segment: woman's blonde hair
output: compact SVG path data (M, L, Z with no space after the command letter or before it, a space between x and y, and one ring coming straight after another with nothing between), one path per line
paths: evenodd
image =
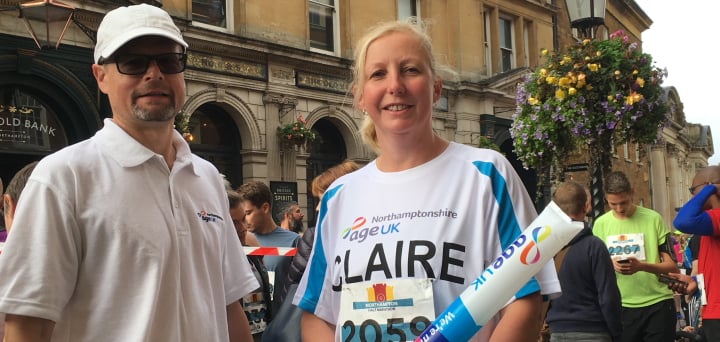
M403 21L394 21L381 23L369 29L365 35L359 39L356 45L354 57L353 76L352 86L355 106L357 106L357 100L362 97L362 93L366 77L364 74L368 48L372 42L389 34L398 32L407 33L417 38L424 53L430 69L433 80L438 77L436 62L433 53L431 40L426 31L426 26L415 17L411 17ZM360 131L363 141L376 152L380 151L374 124L369 117L365 115Z

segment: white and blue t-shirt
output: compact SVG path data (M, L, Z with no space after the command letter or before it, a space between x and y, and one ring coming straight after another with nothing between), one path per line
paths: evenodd
M452 143L441 155L422 165L400 172L381 172L374 162L335 181L322 198L314 245L308 266L300 283L294 301L298 306L337 326L340 306L340 287L350 283L403 278L433 278L433 294L436 314L443 312L521 233L538 214L520 179L508 161L495 151ZM514 296L519 298L541 290L543 294L559 293L560 289L553 265L549 263Z

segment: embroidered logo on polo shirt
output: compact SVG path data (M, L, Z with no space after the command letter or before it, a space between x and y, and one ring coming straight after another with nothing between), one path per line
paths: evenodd
M197 213L197 214L200 219L206 222L212 222L223 221L222 217L218 215L206 212L207 211L203 210Z

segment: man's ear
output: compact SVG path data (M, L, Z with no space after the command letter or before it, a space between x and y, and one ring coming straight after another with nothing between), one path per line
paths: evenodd
M266 202L261 205L261 210L265 213L269 213L271 209L270 204Z
M8 194L4 194L2 200L3 198L3 210L7 216L11 218L15 217L15 208L17 208L17 203Z
M98 87L103 93L107 94L109 89L106 87L108 87L108 83L106 82L106 78L107 74L105 69L103 65L93 64L92 67L92 71L98 85Z

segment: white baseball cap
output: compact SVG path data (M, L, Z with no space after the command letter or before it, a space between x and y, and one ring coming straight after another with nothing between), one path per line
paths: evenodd
M130 41L142 36L159 36L171 39L186 48L189 46L184 40L180 31L167 12L157 7L146 4L140 4L131 6L117 8L107 13L100 24L97 33L97 41L94 52L94 60L96 64L102 58L108 58L118 49Z

